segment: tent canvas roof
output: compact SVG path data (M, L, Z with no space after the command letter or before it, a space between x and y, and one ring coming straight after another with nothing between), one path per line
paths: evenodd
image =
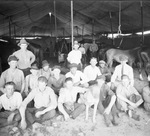
M71 36L71 4L70 0L56 0L55 2L56 12L55 16L54 9L54 0L28 0L24 1L12 0L11 1L7 0L8 1L0 1L0 36L9 36L10 32L12 36L16 35L21 36L32 36L39 35L46 36L50 35L54 36L56 35L55 26L55 17L56 15L57 31L57 36ZM132 33L142 31L141 12L141 2L133 0L127 1L115 1L109 0L105 1L99 0L73 0L74 18L74 36L81 35L92 35L92 33L97 34L107 33L111 33L110 12L112 17L112 27L114 32L118 31L119 20L120 18L121 24L121 29L123 33ZM145 31L150 29L150 1L142 1L143 9L143 25ZM119 5L121 2L121 17L119 18ZM52 13L50 18L49 12ZM11 32L10 28L11 26Z

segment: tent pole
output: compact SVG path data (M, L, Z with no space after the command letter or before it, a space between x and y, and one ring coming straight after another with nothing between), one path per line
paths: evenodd
M94 39L94 18L92 21L92 42Z
M82 41L84 38L84 23L82 26Z
M142 47L144 43L144 32L143 19L143 5L142 1L140 2L141 6L141 21L142 33Z
M57 26L56 13L56 4L55 0L54 1L54 10L55 22L55 33L56 43L57 41Z
M16 28L14 24L14 38L16 38Z
M73 0L71 0L71 36L72 46L72 50L73 48L73 41L74 43L73 34Z
M9 35L11 38L11 18L9 16Z
M109 12L110 20L111 31L112 37L112 44L114 47L114 38L113 31L112 18L111 12Z

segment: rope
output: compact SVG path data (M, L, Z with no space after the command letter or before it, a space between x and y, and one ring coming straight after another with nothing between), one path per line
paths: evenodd
M119 3L119 22L118 31L118 35L121 35L122 34L121 29L121 0Z

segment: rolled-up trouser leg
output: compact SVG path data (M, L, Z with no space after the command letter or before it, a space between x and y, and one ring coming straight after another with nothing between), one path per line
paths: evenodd
M57 110L53 109L47 112L41 116L41 121L44 122L44 121L52 119L54 116L55 118L56 112L56 111Z
M74 110L71 114L72 118L74 119L82 113L84 112L86 107L85 104L75 103L74 106Z

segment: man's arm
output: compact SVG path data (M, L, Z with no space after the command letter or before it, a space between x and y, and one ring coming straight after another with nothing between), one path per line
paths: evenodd
M63 105L65 97L64 91L63 93L61 89L60 91L60 94L58 100L58 109L64 116L64 117L66 121L69 117L68 113L66 112Z
M30 64L32 64L35 60L36 59L34 54L31 52Z
M29 94L24 100L21 105L19 109L21 117L21 121L23 122L27 122L25 120L25 112L27 104L34 99L34 98L36 91L34 91L34 90L29 93Z
M21 93L22 94L24 92L25 88L25 80L23 72L21 71L22 72L21 81L22 79L21 83L22 81Z
M5 78L6 74L4 73L2 73L0 79L0 91L4 93L5 93L4 84L5 86Z
M117 69L116 67L111 78L111 82L115 82L115 81L117 77Z
M117 87L116 94L119 99L127 103L133 107L136 107L135 103L132 102L126 98L121 94L122 86L121 85Z

